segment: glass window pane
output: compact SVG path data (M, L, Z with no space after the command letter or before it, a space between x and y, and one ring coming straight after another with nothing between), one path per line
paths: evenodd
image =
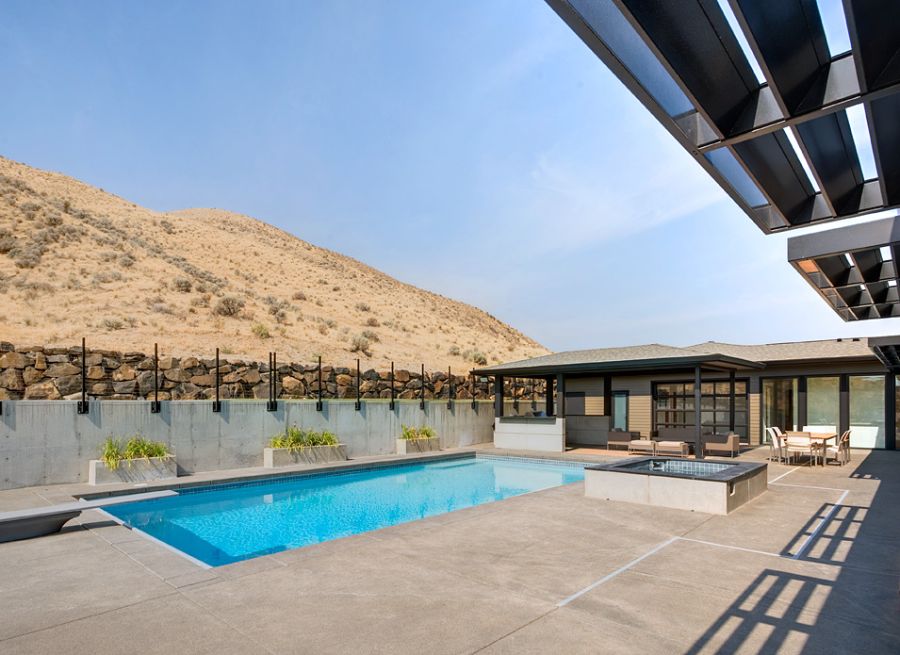
M714 412L701 412L701 425L706 426L714 424Z
M705 153L706 158L722 175L740 196L752 207L758 207L767 205L768 201L732 153L728 148L721 148Z
M835 432L839 423L839 379L836 375L832 377L808 377L807 382L807 425L802 427L810 431L827 432Z
M701 397L701 410L715 410L715 402L714 398L710 397Z
M715 384L716 394L719 395L725 395L727 396L730 392L730 382L718 382Z
M722 425L728 425L729 421L729 412L721 412L717 411L715 414L715 420L717 424Z
M747 407L747 400L746 396L739 396L735 398L735 411L746 411Z
M735 393L738 395L746 395L747 391L747 386L745 381L736 381L735 388Z
M727 397L716 397L715 404L715 409L721 411L729 411L730 407L730 399Z
M735 425L747 425L747 414L744 412L739 412L735 411Z
M885 405L884 376L850 376L849 402L850 406L850 424L851 434L850 438L851 446L865 448L885 448Z
M713 383L702 383L701 388L701 393L704 395L710 395L714 393L714 388L715 388Z
M776 378L764 380L762 385L763 401L763 428L772 427L777 427L784 431L798 429L797 421L798 411L798 378ZM762 437L767 440L767 435L764 429Z

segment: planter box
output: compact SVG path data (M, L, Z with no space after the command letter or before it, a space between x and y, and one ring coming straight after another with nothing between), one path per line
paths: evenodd
M174 454L163 457L144 459L122 460L115 470L110 470L102 460L89 460L88 481L90 485L97 485L115 483L128 483L145 482L176 478L177 474L176 460Z
M397 453L403 455L426 452L436 451L440 451L440 441L439 437L431 437L433 438L411 439L396 439L396 445Z
M339 444L335 446L318 446L306 447L300 450L294 450L286 448L275 448L265 447L264 452L264 468L274 468L299 464L316 464L343 461L348 460L345 444Z

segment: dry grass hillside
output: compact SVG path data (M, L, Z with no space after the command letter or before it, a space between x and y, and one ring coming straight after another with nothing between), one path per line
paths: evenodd
M310 244L256 219L220 210L194 209L168 213L154 212L63 175L43 171L0 157L0 339L19 345L76 345L84 334L93 348L148 352L156 341L168 355L209 355L218 345L225 354L264 359L268 351L278 351L280 360L309 361L320 354L329 363L346 364L358 356L369 366L381 366L393 359L399 366L438 369L451 365L461 371L477 363L513 360L548 352L542 346L479 309L400 282L353 259Z

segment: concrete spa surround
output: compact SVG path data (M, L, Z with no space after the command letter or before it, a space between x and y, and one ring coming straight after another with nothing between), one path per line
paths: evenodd
M624 468L629 465L647 459L662 460L667 458L634 458L621 462L585 467L585 497L610 500L714 514L725 515L767 491L767 464L755 462L746 463L716 462L730 465L728 470L708 475L692 476Z

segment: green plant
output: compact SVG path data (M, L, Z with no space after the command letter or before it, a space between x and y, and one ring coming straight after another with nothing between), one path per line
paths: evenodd
M267 327L261 323L257 323L252 326L251 330L254 335L261 339L270 339L271 335Z
M164 457L168 456L166 444L149 440L137 435L128 439L123 448L121 440L108 437L102 445L99 459L104 463L109 470L116 470L122 460L129 461L137 459L144 459Z
M270 447L275 448L286 448L292 451L296 452L300 451L304 448L318 446L333 446L339 444L337 438L333 433L326 431L303 430L295 425L288 427L284 433L280 433L274 436L270 440Z
M432 426L423 426L419 427L403 425L401 427L401 438L405 440L413 440L433 438L436 436L436 432Z

